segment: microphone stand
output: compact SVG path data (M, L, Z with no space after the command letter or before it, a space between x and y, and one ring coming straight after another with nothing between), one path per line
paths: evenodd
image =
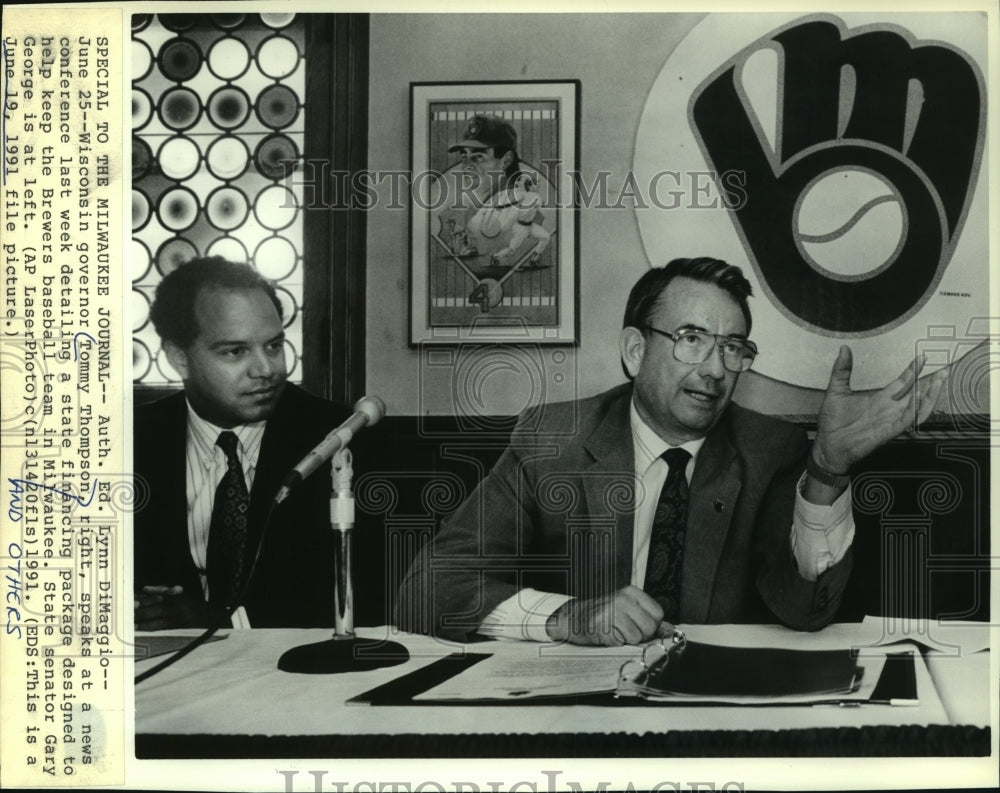
M354 639L354 602L352 564L352 545L354 522L354 500L351 488L353 475L352 455L349 449L345 448L336 453L332 459L331 478L330 519L335 538L334 559L336 574L334 599L335 609L335 639L345 641Z
M283 671L307 674L325 674L367 670L400 664L409 659L409 653L402 644L386 640L368 640L357 637L354 630L354 601L352 563L352 537L354 526L354 500L351 488L353 473L351 451L345 446L333 455L331 473L330 522L334 537L335 583L334 597L335 615L335 632L329 640L300 646L287 651L279 659L278 668Z

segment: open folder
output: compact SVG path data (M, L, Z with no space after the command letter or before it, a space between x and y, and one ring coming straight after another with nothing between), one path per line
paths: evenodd
M641 647L592 648L514 643L485 643L475 648L494 649L494 653L466 652L447 656L355 697L352 702L379 705L461 703L504 704L560 701L592 704L642 702L689 705L723 703L754 705L789 705L827 703L854 704L873 702L888 704L916 704L916 686L913 651L891 655L866 653L861 659L851 648L799 650L785 648L720 646L687 640L679 630L673 638Z
M641 657L621 665L616 693L620 696L637 696L649 699L672 699L677 698L760 704L779 700L784 703L847 697L860 691L864 668L858 665L856 654L848 650L803 650L763 647L728 647L689 641L679 630L673 636L644 646Z

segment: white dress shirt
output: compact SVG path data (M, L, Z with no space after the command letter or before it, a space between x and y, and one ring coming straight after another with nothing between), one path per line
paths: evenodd
M801 576L812 582L824 571L842 559L853 540L854 527L850 487L830 506L812 504L801 495L805 477L804 472L798 483L789 541ZM661 455L671 446L643 421L632 402L630 406L630 418L636 475L640 486L636 488L638 500L633 519L633 552L631 584L643 588L654 513L669 467ZM545 628L548 618L572 597L567 595L542 592L527 587L499 604L484 620L478 632L486 636L550 642ZM680 445L691 454L685 473L689 484L705 438Z
M204 596L208 599L207 563L208 539L216 489L227 469L226 455L216 442L223 429L212 424L198 415L188 402L188 415L186 441L186 485L188 538L192 558L200 576ZM232 427L238 439L237 454L244 472L248 493L252 488L266 421ZM242 605L233 613L233 628L249 628L250 624Z

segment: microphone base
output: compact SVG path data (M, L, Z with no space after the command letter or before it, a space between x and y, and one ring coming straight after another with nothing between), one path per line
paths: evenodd
M405 647L399 643L385 640L372 640L343 636L320 642L298 646L285 652L278 661L277 668L282 671L301 674L332 674L364 671L401 664L409 659L409 654Z

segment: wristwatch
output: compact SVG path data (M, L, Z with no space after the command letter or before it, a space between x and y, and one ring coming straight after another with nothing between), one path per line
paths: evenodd
M818 482L822 484L837 488L846 488L850 482L850 474L835 474L828 471L819 466L815 461L811 453L807 457L807 471L809 475Z

